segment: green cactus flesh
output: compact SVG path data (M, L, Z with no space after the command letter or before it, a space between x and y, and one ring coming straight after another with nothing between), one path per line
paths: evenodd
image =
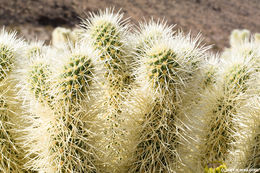
M126 82L129 82L129 77L126 73L125 68L126 68L126 64L123 59L124 54L122 50L123 43L120 40L120 34L117 30L117 29L112 23L108 22L104 22L94 27L93 31L91 36L94 40L94 45L95 49L97 49L101 51L100 60L104 63L104 67L106 70L104 74L104 76L107 80L109 83L109 87L113 89L120 90L121 90L124 85L124 83L129 84Z
M176 54L170 50L164 50L154 54L149 55L150 61L147 65L149 76L149 78L152 82L154 87L156 87L160 86L161 88L165 88L174 83L174 79L176 76L176 72L175 74L174 69L179 67L180 65L175 60Z
M50 75L49 65L42 63L37 63L32 66L30 71L29 73L29 77L28 82L30 85L30 89L33 94L38 101L43 102L44 100L48 100L46 101L50 102L51 98L49 94L48 95L48 90L50 86L50 81L48 81L48 79Z
M215 83L216 83L216 75L217 69L213 67L211 67L206 73L204 77L203 84L203 89L204 89L209 86Z
M68 64L63 67L63 71L59 78L60 86L60 91L62 94L65 101L72 100L74 101L79 100L86 95L88 89L92 82L93 74L93 66L90 59L87 56L83 55L72 55Z

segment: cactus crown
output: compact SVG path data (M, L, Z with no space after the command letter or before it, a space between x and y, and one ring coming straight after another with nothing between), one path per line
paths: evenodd
M175 26L167 26L167 23L163 21L159 21L159 19L156 23L152 18L148 23L142 23L141 22L140 27L137 31L136 38L137 40L134 41L136 45L137 53L144 53L143 51L145 47L150 46L152 46L154 42L164 38L168 38L172 37L173 33L172 28Z
M126 69L128 68L126 65L128 60L126 58L126 52L127 48L125 42L127 31L128 26L127 24L128 20L122 20L123 14L118 14L120 13L113 14L113 10L107 9L103 13L102 11L97 15L93 14L89 20L83 21L82 27L88 30L85 35L88 39L92 40L92 45L99 53L99 59L97 60L100 64L96 67L102 69L102 75L105 79L106 83L109 87L111 89L116 91L124 89L124 84L128 82L127 78L128 78Z
M115 51L121 47L123 43L122 40L123 39L125 35L125 31L127 30L127 21L122 21L123 14L118 14L120 13L113 14L113 10L107 8L104 12L100 11L98 15L94 14L91 14L91 18L88 20L83 21L82 25L81 26L86 29L87 29L88 33L88 36L92 39L95 49L100 49L102 54L101 59L103 58L105 59L111 57L116 56L116 54L114 55ZM102 53L107 52L109 56L105 57Z

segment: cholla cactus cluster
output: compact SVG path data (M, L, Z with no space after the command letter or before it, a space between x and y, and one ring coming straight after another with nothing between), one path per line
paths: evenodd
M16 38L15 33L9 33L3 29L0 34L0 147L1 153L0 172L34 172L59 173L63 172L124 173L164 173L233 172L240 169L258 172L260 168L260 60L260 43L259 34L251 35L249 30L233 30L230 40L231 47L216 55L210 51L210 46L201 45L201 36L194 37L190 34L186 35L181 31L173 31L174 26L168 26L166 22L152 20L142 23L136 28L130 26L128 19L124 19L122 13L107 9L96 14L92 13L87 19L83 19L79 28L72 30L59 27L53 31L52 44L48 46L40 41L27 42Z

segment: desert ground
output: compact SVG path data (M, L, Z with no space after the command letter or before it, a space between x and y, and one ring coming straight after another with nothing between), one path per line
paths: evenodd
M139 21L149 20L152 16L155 19L163 19L167 21L169 25L176 25L175 30L180 28L186 33L190 32L194 35L200 33L204 36L204 44L213 45L213 51L220 51L229 45L229 34L234 29L248 29L252 32L260 32L260 0L0 0L0 27L4 26L9 29L16 29L20 35L22 35L27 39L38 39L45 40L47 44L50 42L52 30L58 26L62 26L71 28L80 23L81 18L86 18L89 12L96 12L100 9L104 9L108 7L114 7L116 12L120 8L126 18L130 17L131 23L137 27Z

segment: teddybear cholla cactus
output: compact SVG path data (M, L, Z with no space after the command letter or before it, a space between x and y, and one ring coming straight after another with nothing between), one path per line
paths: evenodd
M259 117L259 93L260 89L259 86L260 76L259 72L260 64L259 57L260 59L260 48L258 45L257 41L252 38L251 39L243 42L240 47L233 48L233 56L240 56L244 59L244 63L249 67L247 72L248 76L247 81L244 85L244 89L245 90L241 91L242 96L240 96L241 102L240 106L237 110L237 114L233 117L233 122L235 126L234 135L234 139L235 139L233 143L234 147L230 150L230 154L227 160L228 167L239 169L254 169L259 168L260 163L258 158L259 156L259 136L260 132L259 125L260 124ZM242 52L237 51L237 49L247 50ZM236 83L240 84L242 78ZM239 54L234 53L239 52Z
M130 72L129 64L130 58L128 55L128 49L126 39L128 32L127 30L129 26L126 21L122 20L123 15L118 13L113 14L113 10L108 9L104 12L100 11L99 15L92 14L90 19L83 21L82 26L87 30L84 34L84 40L89 41L94 49L99 52L99 59L93 59L94 65L97 72L97 79L99 84L100 90L98 101L100 112L99 116L105 124L103 137L100 148L104 151L101 155L102 159L101 168L102 172L122 172L124 165L124 152L126 152L125 146L127 146L124 139L126 134L122 125L125 119L122 113L122 102L125 98L125 94L127 91L129 86Z
M234 144L239 137L235 133L240 131L241 125L237 120L245 119L242 115L240 109L245 103L252 93L257 93L255 89L258 87L251 81L257 81L257 58L252 54L245 55L245 52L231 51L229 59L222 60L222 65L221 63L222 70L219 71L216 80L215 87L211 88L205 88L207 89L201 93L202 97L197 105L194 109L194 121L191 129L199 129L194 135L197 142L192 149L190 154L191 160L198 161L194 165L197 170L202 170L206 165L217 161L220 162L226 162L228 169L230 165L228 158L230 151L235 147ZM254 89L249 89L249 86L253 87ZM232 162L235 161L233 157Z
M191 172L194 170L200 170L196 167L198 166L198 159L197 155L201 155L197 148L198 145L201 141L196 136L201 133L200 122L200 109L200 105L203 99L202 94L210 90L215 86L219 69L219 56L208 54L206 58L200 65L200 69L193 77L190 85L187 86L185 90L186 95L182 100L181 109L180 107L181 120L178 126L183 129L185 129L185 134L183 132L180 140L182 144L178 149L180 156L179 156L183 163L181 167L184 171L182 172Z
M96 56L93 50L83 46L77 46L71 49L71 52L66 52L62 54L55 67L50 62L56 53L53 54L52 51L37 56L33 58L30 68L26 70L28 82L27 91L33 96L36 103L30 105L30 109L32 125L27 129L28 133L28 139L27 144L29 147L29 154L32 158L27 167L37 171L52 172L95 172L94 160L95 154L93 147L90 143L93 134L90 127L95 123L94 118L89 112L91 101L91 88L93 81L93 66L90 57Z
M19 58L22 58L23 42L22 40L16 38L16 33L12 32L8 33L3 28L0 34L0 93L1 97L0 102L1 111L0 116L1 130L1 140L0 145L1 155L0 170L3 172L22 172L23 158L23 150L17 144L18 138L20 134L19 129L21 124L20 123L19 115L20 113L20 105L17 104L15 88L16 82L14 74L14 71L18 64L20 60Z
M176 122L180 120L179 118L178 110L183 96L183 92L186 84L190 81L190 76L198 69L193 65L202 59L203 48L199 50L197 43L192 41L192 40L189 36L185 37L181 32L173 38L172 37L159 39L146 47L139 55L141 56L137 58L138 68L136 74L137 78L136 81L140 87L133 92L138 94L137 95L133 94L136 101L142 99L140 111L135 111L133 117L140 117L140 125L135 128L139 130L136 149L134 155L133 161L129 171L132 172L173 172L178 170L177 166L179 161L178 156L177 147L179 143L180 132L176 126ZM130 112L134 108L130 108Z

